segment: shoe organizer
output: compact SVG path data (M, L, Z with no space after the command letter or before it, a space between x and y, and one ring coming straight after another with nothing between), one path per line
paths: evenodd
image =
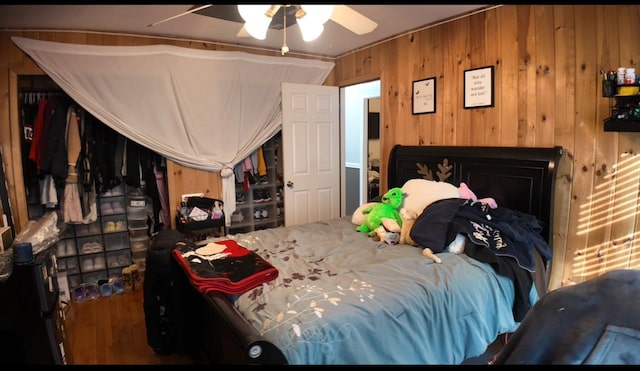
M63 228L59 235L61 240L64 239L72 238L75 236L74 233L74 228L70 226L67 226Z
M103 193L100 194L100 197L104 197L123 196L124 194L124 188L123 184L120 184Z
M102 271L98 271L89 273L83 273L82 275L82 279L85 285L86 284L97 284L99 280L108 280L107 273L106 269Z
M100 209L100 215L105 216L117 214L123 214L126 212L125 205L125 199L124 195L119 197L108 197L99 199Z
M65 240L61 240L56 243L56 252L55 254L57 258L72 256L74 256L77 254L75 240L71 239L67 239Z
M108 216L102 217L102 230L104 234L119 232L127 231L128 227L127 223L126 216L121 214L122 215L118 215Z
M128 249L129 247L129 236L127 232L117 232L112 234L106 235L104 236L105 246L106 251L111 251L115 250Z
M76 236L85 236L90 235L101 234L102 233L100 216L98 217L96 221L92 223L88 224L81 224L75 225L75 232Z
M82 276L79 274L75 274L77 275L68 275L67 277L69 288L73 289L81 284L82 284Z
M91 254L100 252L104 251L104 247L101 234L96 236L81 237L77 239L78 250L78 254L82 255L85 254Z
M122 267L130 265L132 260L131 257L131 252L128 250L124 250L118 251L107 252L106 256L107 268L110 269Z
M80 269L77 258L76 256L69 256L71 257L58 258L57 260L58 270L63 272L67 272L67 274L75 274L80 273Z
M107 267L107 263L104 254L93 254L89 255L86 255L79 257L80 265L80 271L83 273L92 272L100 270L105 270Z

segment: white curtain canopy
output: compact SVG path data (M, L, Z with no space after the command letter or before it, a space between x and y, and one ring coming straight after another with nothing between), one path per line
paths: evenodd
M213 51L192 49L166 45L128 46L95 46L44 41L12 36L13 42L33 59L41 69L76 102L105 124L126 137L184 166L209 171L221 171L223 178L223 197L227 219L235 208L233 167L281 129L281 82L322 85L334 65L333 62L286 57L261 56L243 52Z

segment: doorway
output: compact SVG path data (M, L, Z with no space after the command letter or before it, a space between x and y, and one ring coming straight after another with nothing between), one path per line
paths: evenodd
M368 202L369 176L369 158L376 157L374 153L370 156L368 119L370 103L375 104L375 99L378 98L378 114L379 116L380 79L352 85L341 88L341 120L343 124L343 134L344 142L343 155L344 175L342 205L343 211L342 215L350 215L362 204ZM376 149L379 152L379 144ZM379 135L377 141L379 142Z

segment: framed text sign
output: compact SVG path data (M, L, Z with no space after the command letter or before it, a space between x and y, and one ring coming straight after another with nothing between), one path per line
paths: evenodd
M434 77L416 81L413 82L412 99L412 113L415 114L436 113L436 78Z
M464 85L463 89L464 93L464 108L467 109L490 107L494 107L494 75L494 66L488 66L479 68L464 70Z

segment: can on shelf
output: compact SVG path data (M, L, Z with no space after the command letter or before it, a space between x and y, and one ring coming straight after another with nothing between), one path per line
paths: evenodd
M635 68L626 68L625 73L625 84L634 84L636 79Z

